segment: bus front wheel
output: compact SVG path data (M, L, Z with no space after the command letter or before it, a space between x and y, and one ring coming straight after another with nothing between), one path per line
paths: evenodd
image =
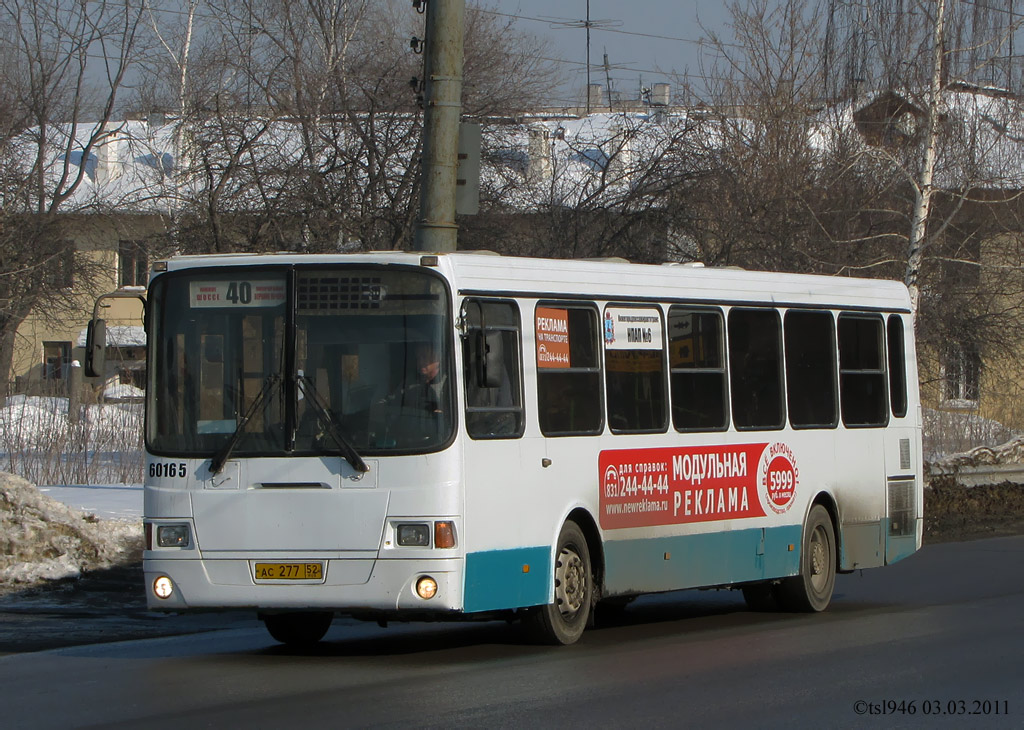
M261 616L270 635L277 641L292 647L309 647L320 641L327 632L333 620L333 614L329 612L293 612L295 613L267 614Z
M775 596L781 608L791 611L808 612L819 612L825 610L830 603L834 587L836 571L836 544L834 530L829 513L822 505L814 505L809 513L803 533L799 575L785 578L775 587Z
M527 628L533 639L541 643L568 645L576 642L582 634L587 624L592 608L594 586L591 562L588 546L583 532L575 522L568 521L563 526L558 539L554 570L554 603L530 609L524 619Z

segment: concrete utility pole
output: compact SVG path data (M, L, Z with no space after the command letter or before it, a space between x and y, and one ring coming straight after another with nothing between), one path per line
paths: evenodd
M463 56L463 24L465 0L427 0L425 39L425 55L424 118L420 214L414 237L414 250L442 252L455 251L457 247L457 227L455 223L455 209Z

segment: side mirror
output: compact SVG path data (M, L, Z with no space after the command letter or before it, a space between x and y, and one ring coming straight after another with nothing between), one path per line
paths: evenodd
M106 331L106 322L102 319L94 319L89 322L87 329L84 370L87 377L103 377L105 373Z

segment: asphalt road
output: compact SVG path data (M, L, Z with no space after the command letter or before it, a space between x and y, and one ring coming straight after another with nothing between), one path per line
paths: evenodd
M1021 727L1024 720L1024 536L932 545L898 565L839 578L832 609L821 615L756 614L745 610L738 592L686 592L646 598L632 605L618 624L586 633L579 644L562 649L524 645L515 627L501 623L380 627L339 621L316 652L296 655L277 645L251 620L202 634L83 646L0 657L0 727L9 728L123 727L599 727L974 727Z

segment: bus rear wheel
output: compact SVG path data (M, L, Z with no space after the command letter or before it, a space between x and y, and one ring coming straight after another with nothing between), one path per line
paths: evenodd
M814 505L809 513L803 533L799 575L785 578L775 587L775 596L781 608L785 610L803 612L819 612L825 610L830 603L834 587L836 571L836 544L834 530L829 513L822 505Z
M261 616L270 635L277 641L292 647L309 647L319 642L327 632L333 620L333 613L327 612L294 612L296 613L266 614Z
M574 643L580 638L588 622L592 608L594 585L589 549L583 532L575 522L567 521L563 526L558 539L554 570L554 603L530 609L523 620L532 638L539 643L567 645Z
M742 595L747 606L751 611L760 612L767 612L774 611L778 606L775 595L775 588L771 583L761 582L742 586Z

